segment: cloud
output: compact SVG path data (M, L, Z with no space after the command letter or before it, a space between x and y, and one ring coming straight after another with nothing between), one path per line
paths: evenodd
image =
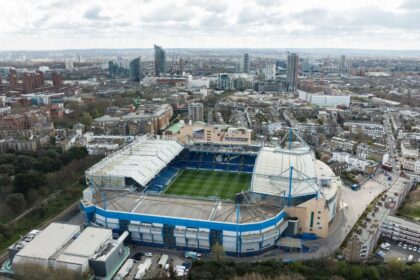
M412 10L410 11L416 10L420 10L420 1L418 0L407 0L403 2L400 7L403 9Z
M92 7L88 9L87 9L83 15L83 18L91 20L108 20L111 18L107 16L103 16L101 15L101 11L102 9L98 6L94 6L96 7Z
M202 47L254 47L281 47L284 42L296 41L295 47L324 46L333 47L352 46L361 48L379 46L398 48L407 47L420 49L420 0L362 0L342 1L339 6L335 0L314 1L310 0L243 0L239 1L215 0L156 0L107 0L97 1L94 5L82 0L45 0L41 1L17 0L15 1L0 1L0 26L8 26L0 30L0 48L34 46L50 48L52 40L57 42L56 47L62 41L63 47L83 47L95 43L94 47L109 47L116 42L122 47L149 47L155 42L162 42L164 46L183 47L197 46Z

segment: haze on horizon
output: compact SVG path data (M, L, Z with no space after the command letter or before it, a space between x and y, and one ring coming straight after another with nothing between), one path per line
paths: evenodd
M323 0L319 1L303 0L253 0L233 1L181 0L177 1L163 0L125 0L115 1L105 0L96 2L75 0L46 0L41 1L17 0L0 2L0 50L25 50L125 48L151 48L155 43L167 48L343 48L399 50L420 50L420 0L361 0L345 1Z

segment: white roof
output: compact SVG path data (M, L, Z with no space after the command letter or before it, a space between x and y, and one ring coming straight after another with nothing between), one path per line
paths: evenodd
M122 179L119 186L106 185L113 180L108 180L109 177L131 178L141 185L144 186L154 177L172 160L183 150L183 146L176 141L168 140L163 140L149 139L146 137L141 137L132 143L95 165L86 172L87 176L102 177L104 180L96 180L103 184L98 187L106 187L110 188L117 187L122 187L123 183Z
M93 256L108 240L112 239L112 230L108 229L101 228L87 227L77 238L56 260L60 262L73 263L82 263L87 262L89 258Z
M67 224L56 223L52 223L40 233L30 242L22 249L16 254L17 260L20 257L24 257L42 259L46 260L52 256L62 248L66 243L72 239L74 235L80 232L80 226Z
M289 187L290 166L294 167L293 174L292 195L296 196L314 193L317 191L311 186L316 186L317 182L316 178L315 163L315 159L311 150L307 147L294 148L290 150L277 147L264 147L260 152L257 158L254 171L252 183L252 191L259 193L287 196Z

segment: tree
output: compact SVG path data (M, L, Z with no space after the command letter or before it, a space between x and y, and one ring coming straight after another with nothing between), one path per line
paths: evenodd
M28 170L32 168L33 160L33 158L29 156L23 155L19 155L16 157L15 164L15 169L17 172L25 170Z
M29 189L38 189L40 186L44 184L45 180L45 176L39 172L34 170L29 170L31 171L19 173L15 176L14 185L15 192L22 193L26 194Z
M26 208L27 204L27 203L26 199L24 195L20 193L12 193L7 196L6 201L7 205L16 213L20 213L21 212Z
M216 242L212 247L212 251L216 258L217 262L221 262L223 260L225 253L223 246L220 243Z
M88 113L84 113L82 119L81 118L81 123L85 125L86 126L91 126L93 122L93 120L92 116Z

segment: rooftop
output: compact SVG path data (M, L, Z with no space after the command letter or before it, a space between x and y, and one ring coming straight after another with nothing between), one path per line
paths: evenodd
M27 257L47 260L63 247L63 246L77 234L80 232L80 226L76 225L65 224L57 223L52 223L40 233L30 242L16 254L16 257Z
M172 160L183 150L183 146L175 141L150 139L146 136L137 138L137 139L117 152L101 161L86 171L86 177L92 180L95 185L102 188L126 188L125 178L131 178L140 185L145 186L154 177Z
M236 207L235 203L192 198L174 197L163 195L156 196L152 195L141 195L131 192L121 192L106 190L107 204L107 210L127 212L149 215L178 218L190 219L208 221L213 221L233 223L237 223L236 211ZM281 209L281 206L262 205L254 206L241 205L240 212L240 223L247 223L265 220L273 217L278 214Z

